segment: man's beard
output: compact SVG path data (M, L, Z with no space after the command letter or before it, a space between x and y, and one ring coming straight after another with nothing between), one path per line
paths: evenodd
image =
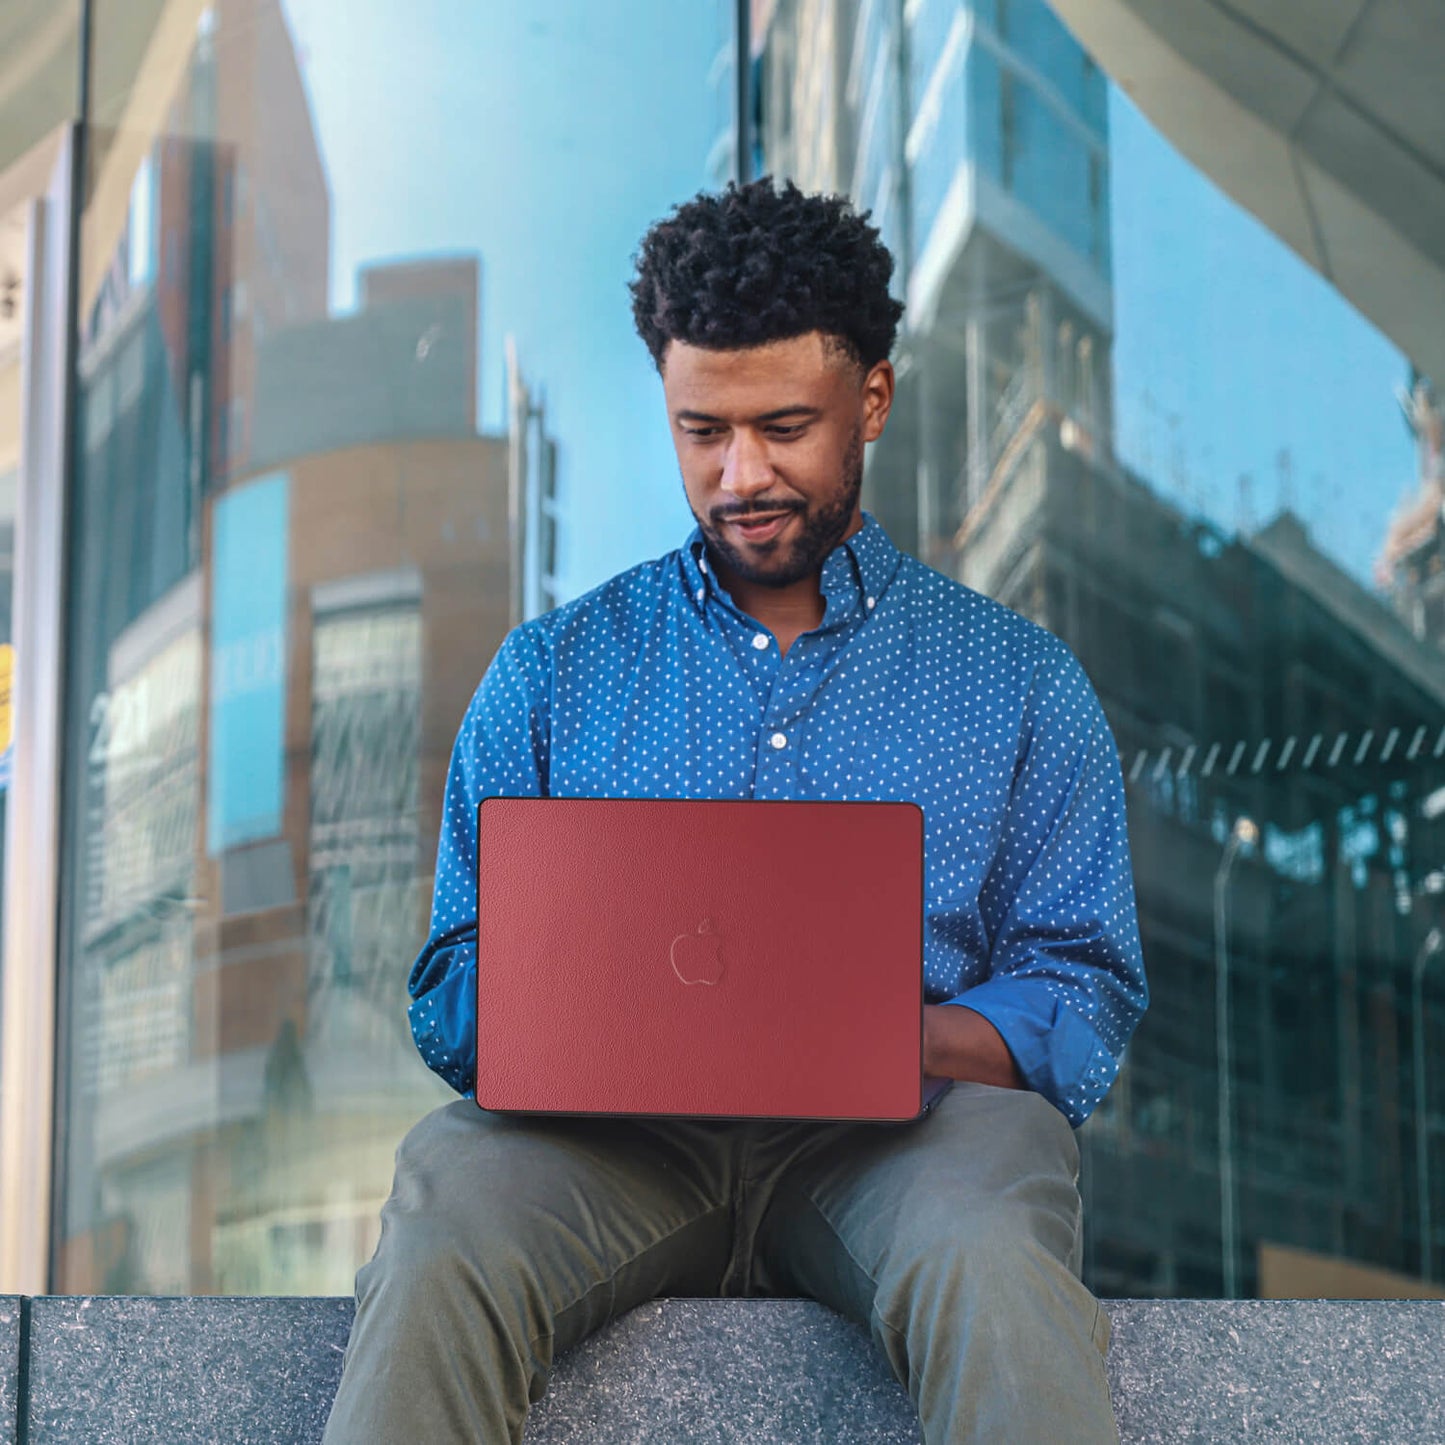
M784 509L764 500L737 507L715 508L707 519L693 512L710 550L724 567L743 581L776 588L788 587L819 571L824 560L843 538L855 514L861 494L863 475L863 442L861 425L854 431L842 460L842 485L835 497L809 513L805 503ZM789 549L766 555L756 562L735 548L723 535L722 524L739 517L782 510L803 513L802 527Z

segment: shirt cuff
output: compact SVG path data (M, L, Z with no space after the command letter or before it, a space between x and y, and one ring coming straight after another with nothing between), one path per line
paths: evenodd
M460 1094L471 1095L475 1089L476 1047L475 1017L476 971L474 959L469 959L461 966L453 969L432 989L409 1005L408 1016L414 1040L424 1062Z
M1102 1044L1092 1027L1060 999L1042 978L1018 978L1005 975L988 979L945 1002L971 1009L989 1021L1004 1040L1026 1084L1058 1108L1075 1128L1080 1126L1103 1097L1118 1071L1118 1061Z

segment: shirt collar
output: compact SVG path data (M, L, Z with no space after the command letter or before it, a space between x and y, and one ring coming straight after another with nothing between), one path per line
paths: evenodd
M893 578L902 559L899 551L871 513L863 512L864 527L833 549L824 562L819 583L826 605L824 628L857 610L871 611ZM695 527L684 545L681 556L686 585L696 605L701 609L716 587L701 528Z
M871 611L892 581L901 561L901 554L876 519L865 510L863 527L838 547L825 561L821 582L823 592L831 610L836 595L839 601ZM837 584L830 577L830 568L840 578ZM841 576L845 571L849 574L845 583Z

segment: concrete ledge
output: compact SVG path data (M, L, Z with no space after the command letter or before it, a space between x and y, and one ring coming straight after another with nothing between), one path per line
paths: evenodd
M25 1370L20 1369L20 1303L0 1297L0 1445L23 1439L54 1445L212 1445L302 1445L319 1440L339 1374L352 1303L338 1299L53 1298L30 1302ZM1333 1439L1410 1444L1445 1439L1445 1301L1264 1302L1112 1301L1106 1305L1115 1327L1109 1374L1124 1445L1260 1440L1306 1445ZM911 1406L863 1330L806 1301L665 1300L639 1309L559 1361L551 1390L528 1422L528 1445L748 1442L892 1445L921 1439Z
M139 1445L143 1442L208 1445L319 1440L335 1391L352 1316L350 1299L82 1297L54 1297L31 1300L28 1341L28 1439L61 1445Z
M13 1296L0 1296L0 1445L9 1445L18 1437L17 1410L19 1387L20 1341L20 1300Z
M558 1362L550 1390L528 1419L527 1445L623 1444L772 1445L919 1445L922 1439L913 1406L865 1330L812 1302L797 1300L670 1300L638 1308Z
M1114 1329L1109 1358L1109 1374L1122 1440L1147 1443L1269 1441L1273 1445L1318 1445L1322 1441L1389 1442L1410 1445L1445 1440L1445 1301L1106 1301Z

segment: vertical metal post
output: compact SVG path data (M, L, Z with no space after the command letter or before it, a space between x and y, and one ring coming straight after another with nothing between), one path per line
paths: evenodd
M1251 819L1242 816L1234 825L1214 880L1214 919L1216 979L1216 1043L1221 1231L1221 1256L1224 1298L1237 1298L1237 1232L1232 1133L1232 1073L1228 942L1226 898L1229 875L1240 849L1257 841L1259 831Z
M910 101L910 40L907 21L907 0L894 0L891 56L895 75L895 117L896 135L895 152L892 158L896 173L896 201L899 217L899 253L894 258L898 271L901 291L906 299L912 274L914 235L912 204L912 172L907 157L907 139L912 119Z
M76 951L72 945L81 913L61 908L68 837L67 819L78 817L74 795L83 793L86 781L79 765L71 777L63 764L68 721L77 715L84 684L68 663L72 581L83 519L78 437L80 432L79 362L81 339L83 225L91 186L91 129L97 0L81 0L76 121L69 132L67 177L52 182L49 200L57 216L65 216L64 362L60 401L63 418L60 475L57 496L48 509L55 528L53 593L56 659L53 674L54 752L49 783L54 809L53 833L39 885L50 890L48 905L53 941L48 957L56 1003L51 1084L52 1131L47 1152L49 1217L47 1221L46 1288L56 1288L56 1257L64 1235L63 1156L69 1093L72 1022L64 970Z
M527 434L529 403L518 360L515 338L509 334L505 340L505 350L508 403L508 533L510 626L517 627L527 617L527 559L530 542L528 534L529 490L528 484L530 463Z
M1427 1127L1427 1102L1423 1004L1423 976L1428 959L1440 949L1445 937L1439 928L1432 928L1415 956L1412 971L1412 1013L1417 1209L1420 1244L1420 1276L1429 1282L1433 1276L1432 1226L1431 1213L1429 1154Z
M14 773L6 819L5 900L0 1051L0 1291L41 1294L48 1289L57 1081L60 800L66 558L74 344L75 210L79 203L76 127L67 127L47 194L30 202L26 265L27 288L22 363L22 456L15 531L13 634L16 656L13 698Z
M990 413L988 391L989 349L989 283L986 248L976 246L968 279L968 312L965 324L965 383L966 457L958 509L960 520L968 517L983 495L989 476L993 459L990 451L993 419Z
M752 114L753 102L751 76L751 0L735 0L735 179L740 186L752 181Z

